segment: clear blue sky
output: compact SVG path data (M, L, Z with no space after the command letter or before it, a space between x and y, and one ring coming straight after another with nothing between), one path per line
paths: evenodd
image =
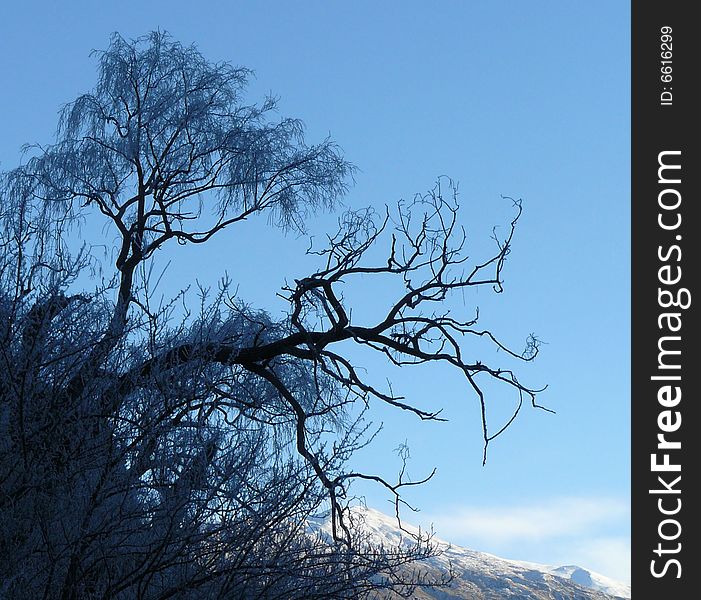
M280 97L280 114L304 119L310 142L331 135L360 170L346 202L351 206L380 205L429 189L439 174L459 180L464 217L476 254L488 251L491 226L508 218L500 194L523 198L525 210L505 272L505 293L495 299L486 293L457 300L457 311L480 305L484 323L519 350L530 331L547 341L537 362L519 370L524 383L549 385L541 400L557 415L526 409L510 430L492 444L487 465L482 467L477 405L458 377L443 371L375 373L392 376L395 390L428 406L442 406L450 423L428 424L385 410L374 411L375 421L384 421L383 438L357 457L357 466L373 467L390 478L398 464L390 450L406 439L412 450L410 473L418 478L437 465L436 479L408 497L423 512L409 521L435 523L441 538L511 558L559 564L578 563L620 579L629 579L629 422L630 400L629 371L629 2L482 1L429 3L421 2L209 2L194 12L192 3L179 0L148 2L5 2L0 10L0 68L3 92L0 98L0 169L15 166L23 142L51 142L58 107L93 85L96 67L88 51L105 47L112 30L131 38L160 27L184 43L195 42L206 57L252 67L257 75L250 88L252 101L271 90ZM240 285L240 296L275 311L282 307L273 295L285 278L303 275L310 265L301 256L307 241L265 230L263 222L241 227L207 246L171 255L170 286L199 279L212 283L226 270ZM360 487L375 508L390 510L381 492ZM324 216L310 226L316 234L333 220ZM256 248L248 264L240 262L242 248ZM495 395L495 420L505 399Z

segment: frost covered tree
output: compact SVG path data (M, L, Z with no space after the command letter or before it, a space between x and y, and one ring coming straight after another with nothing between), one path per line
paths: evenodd
M374 481L394 495L398 514L403 488L420 482L349 470L348 459L371 438L359 408L378 401L427 419L440 419L438 406L429 412L367 379L343 350L352 342L399 366L437 361L457 368L480 403L485 447L499 432L488 428L482 376L512 389L517 400L514 417L525 399L535 404L537 391L522 385L512 371L466 360L463 348L473 338L483 338L516 360L532 360L539 344L531 336L523 353L514 353L474 320L458 320L441 306L451 292L470 287L501 289L501 274L521 208L514 202L514 221L489 258L474 264L467 263L454 186L444 179L431 191L382 214L369 209L344 212L326 247L310 249L320 268L283 289L290 311L281 319L241 302L226 282L212 298L202 297L199 310L177 317L174 303L155 304L150 284L153 265L164 252L177 261L177 244L204 244L223 229L240 226L252 215L266 212L274 225L303 232L310 210L337 208L353 169L330 140L308 146L298 120L272 118L273 98L257 105L244 102L248 70L206 61L196 48L183 46L160 32L130 42L115 34L107 50L100 53L97 86L62 110L56 143L29 149L24 165L1 176L0 296L0 598L335 598L372 595L386 588L408 596L416 585L430 584L413 565L436 552L429 537L399 548L376 547L363 533L349 509L350 486L357 478ZM341 288L383 276L399 281L401 291L376 323L355 323ZM118 241L108 263L74 242L84 218L105 222ZM330 516L330 534L308 532L309 519L326 511ZM98 272L108 275L95 290L85 283ZM385 243L388 254L376 263L374 249Z

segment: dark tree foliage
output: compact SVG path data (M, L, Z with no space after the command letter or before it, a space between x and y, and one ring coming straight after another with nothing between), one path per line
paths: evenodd
M437 551L428 535L396 549L377 545L363 533L349 507L351 482L360 478L374 480L394 494L398 517L403 487L421 482L350 471L347 459L371 437L357 407L380 401L425 419L439 419L439 410L428 412L368 381L343 350L349 342L366 347L398 365L441 361L459 370L481 405L485 448L498 433L487 428L487 402L478 379L485 376L514 390L518 409L525 398L535 404L536 391L521 384L512 371L466 360L464 346L472 337L484 338L512 357L529 361L537 354L537 341L531 337L523 354L512 353L491 332L477 328L477 318L461 322L441 307L449 293L468 287L501 288L501 273L520 211L518 202L510 229L489 258L476 264L467 263L454 186L444 179L430 192L379 216L370 210L345 211L326 247L309 251L319 256L319 270L284 288L290 311L282 320L242 303L225 282L211 299L203 295L199 312L175 319L175 302L156 304L151 287L153 262L163 246L204 243L220 231L259 213L269 213L274 224L303 231L309 210L336 207L353 170L331 141L307 146L298 120L273 120L274 99L250 106L243 99L248 70L207 62L195 48L180 45L161 32L130 42L115 34L100 58L96 88L62 109L56 144L30 148L24 165L1 176L0 295L0 598L323 598L374 597L387 589L409 597L416 586L441 583L424 579L416 565ZM376 323L356 323L340 289L360 279L394 277L403 290ZM98 216L117 237L109 282L90 292L85 277L109 266L74 244L81 220ZM311 533L308 520L328 511L331 531ZM370 250L387 240L388 255L373 264Z

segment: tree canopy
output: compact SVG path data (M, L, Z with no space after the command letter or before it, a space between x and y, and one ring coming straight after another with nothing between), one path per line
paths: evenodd
M513 370L467 359L470 340L483 338L512 360L531 361L538 352L538 340L530 335L523 353L510 350L495 334L478 326L478 312L466 320L452 315L443 302L455 290L482 287L502 292L502 273L521 211L521 203L513 200L514 218L487 258L474 263L464 252L467 238L460 224L457 187L444 177L427 193L385 209L344 210L325 246L310 248L319 268L281 289L290 309L281 318L243 302L225 281L215 294L201 298L199 311L176 317L174 302L155 302L150 269L163 254L177 259L178 244L202 244L258 213L270 215L271 225L303 231L310 211L338 208L355 170L331 139L308 145L299 120L275 118L276 99L248 105L244 97L249 70L207 60L198 52L159 32L129 42L116 34L98 58L98 84L62 110L55 144L28 147L26 161L1 177L0 353L0 505L4 514L0 532L0 595L15 598L324 598L361 596L387 589L409 596L414 586L442 583L426 580L416 562L436 552L429 535L404 548L373 546L351 509L353 480L372 480L392 493L399 519L403 488L423 482L352 470L348 459L373 437L361 413L373 402L383 403L426 420L440 420L440 406L428 411L370 380L344 350L350 342L398 366L443 362L457 370L480 404L485 455L488 443L512 422L525 400L536 406L537 391L521 383ZM402 290L375 322L357 322L342 290L383 277L394 278ZM81 220L90 215L107 223L118 240L108 262L75 242ZM487 399L480 378L502 384L516 399L513 417L494 432L487 425ZM331 533L309 533L309 519L328 512ZM97 269L109 276L90 290L84 279ZM246 257L237 257L237 269L247 269Z

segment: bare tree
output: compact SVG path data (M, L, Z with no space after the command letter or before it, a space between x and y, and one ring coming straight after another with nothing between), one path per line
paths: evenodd
M530 335L523 353L513 352L473 319L455 319L443 305L449 293L474 286L501 290L503 268L522 207L515 201L511 225L487 259L471 264L463 253L466 237L458 222L457 190L450 180L441 179L432 191L378 215L370 209L345 212L325 247L311 249L321 267L281 290L290 310L282 320L242 303L225 281L214 295L202 292L199 311L175 320L174 303L153 305L152 267L160 249L171 244L198 244L257 213L268 213L276 225L303 231L308 210L336 207L353 170L330 140L309 147L297 120L270 120L274 98L258 106L243 103L248 70L207 62L195 48L182 46L160 32L129 42L115 34L107 51L99 53L99 78L95 90L63 108L56 144L29 148L26 164L2 176L1 337L2 341L0 485L4 519L0 532L0 591L13 598L298 598L363 596L386 588L409 596L416 585L435 584L409 565L436 552L429 535L407 548L373 547L349 512L350 484L357 479L373 480L393 493L398 519L403 489L416 484L401 471L396 480L347 468L349 457L373 438L361 412L372 402L382 402L426 420L440 420L440 409L426 410L369 380L348 357L347 344L358 344L401 366L439 361L457 369L480 402L485 453L490 441L508 427L526 399L535 406L537 391L522 384L512 370L466 359L465 346L473 338L484 338L512 359L532 361L539 342ZM79 277L101 267L87 248L72 251L68 241L85 215L99 214L117 236L113 280L98 290L76 292ZM362 279L390 277L401 290L376 322L357 323L341 290ZM494 432L487 427L487 400L479 380L486 377L513 391L516 401L513 417ZM330 511L331 536L311 535L306 528L310 517ZM372 260L383 243L388 251L381 261Z

